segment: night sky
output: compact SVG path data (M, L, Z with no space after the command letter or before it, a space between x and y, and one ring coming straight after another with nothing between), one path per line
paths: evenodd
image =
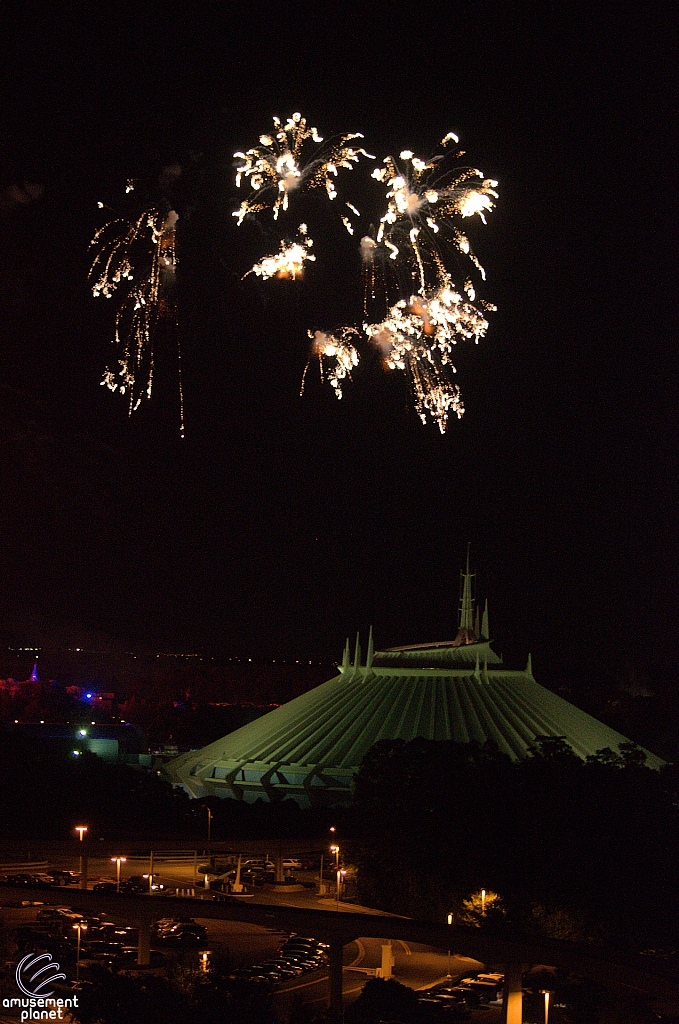
M339 658L345 637L373 624L378 647L452 637L455 630L460 569L470 540L480 599L489 596L492 635L507 653L573 649L586 656L675 665L677 656L676 381L676 8L670 3L614 11L458 2L428 5L372 2L360 18L350 4L288 3L52 6L2 14L2 116L0 120L0 294L1 638L9 643L204 651L260 658ZM481 295L498 306L485 340L455 354L466 414L443 435L420 423L404 380L367 359L339 403L311 365L303 398L298 387L307 356L307 329L361 321L356 244L333 225L316 243L332 254L298 285L239 278L272 245L272 225L236 227L232 155L297 109L326 134L360 130L379 158L407 147L425 157L448 130L457 132L470 162L501 183L497 210L469 231L488 278ZM113 304L91 298L87 244L103 221L97 200L124 208L126 179L139 178L142 198L170 201L180 213L178 292L187 436L179 440L176 338L160 329L154 397L128 420L126 402L99 385L113 336ZM11 185L41 184L42 196L15 203ZM176 164L183 173L169 185L162 169Z

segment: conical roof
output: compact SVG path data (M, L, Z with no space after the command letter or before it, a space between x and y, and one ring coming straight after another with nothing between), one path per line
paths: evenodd
M506 670L485 637L471 643L469 634L453 641L374 652L371 635L366 663L361 665L359 640L352 664L347 646L337 676L219 740L169 762L165 769L173 782L182 784L191 796L226 796L249 801L293 797L303 805L349 803L353 780L366 753L377 741L388 738L493 742L502 752L519 759L541 737L563 737L581 758L607 747L617 751L626 738L535 682L529 663L525 671ZM664 762L647 751L647 764L657 768Z

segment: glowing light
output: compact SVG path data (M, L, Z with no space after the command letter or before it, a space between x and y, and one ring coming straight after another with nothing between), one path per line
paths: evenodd
M295 280L302 277L305 263L315 261L316 257L309 251L313 245L313 240L307 237L307 229L305 224L300 224L298 231L297 241L291 242L281 241L279 254L265 257L261 262L256 264L244 275L243 279L250 274L254 274L265 280L274 277L282 279L290 279Z
M343 327L333 333L327 333L317 330L313 332L308 330L308 335L312 342L309 358L304 371L300 393L303 394L306 375L311 359L315 357L319 360L321 382L326 377L333 388L338 399L342 398L343 383L347 377L351 380L351 370L359 364L359 352L349 339L353 336L359 336L359 332L356 328L348 327ZM329 364L326 371L324 364L324 359Z
M244 152L236 152L236 186L240 187L245 180L252 191L234 214L240 226L246 216L270 208L274 219L278 219L280 211L288 211L290 193L324 186L330 201L337 197L335 183L340 169L351 170L361 157L375 159L363 149L349 144L354 140L364 138L360 133L343 134L325 143L315 127L310 127L300 113L295 113L283 124L278 116L273 118L274 132L259 136L259 145Z

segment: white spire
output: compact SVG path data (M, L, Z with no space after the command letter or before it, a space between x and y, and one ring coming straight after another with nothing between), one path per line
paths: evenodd
M341 669L343 673L349 670L350 664L350 656L349 639L347 638L343 653Z
M354 671L358 670L360 667L361 656L360 637L357 631L355 650L354 665Z
M470 572L470 545L468 542L467 549L466 572L462 574L463 583L462 588L462 593L460 605L460 615L459 628L463 630L469 631L473 630L473 610L471 592L471 581L472 575Z
M471 582L473 575L470 571L470 542L467 547L466 572L461 573L462 581L462 587L460 603L459 625L456 640L458 645L475 643L478 639L478 634L474 628L474 612L472 600L472 591Z
M366 664L366 670L370 670L372 667L374 655L373 629L371 624L369 631L369 636L367 653Z
M487 640L490 639L489 625L488 606L488 600L486 599L483 613L482 617L481 634L482 637Z
M531 676L532 676L532 657L530 652L528 656L526 668L525 673Z

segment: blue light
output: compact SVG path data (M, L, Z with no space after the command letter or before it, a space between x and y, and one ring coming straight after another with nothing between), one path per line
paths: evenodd
M93 694L88 692L87 694L86 692L86 697L87 699L91 699L93 695Z

